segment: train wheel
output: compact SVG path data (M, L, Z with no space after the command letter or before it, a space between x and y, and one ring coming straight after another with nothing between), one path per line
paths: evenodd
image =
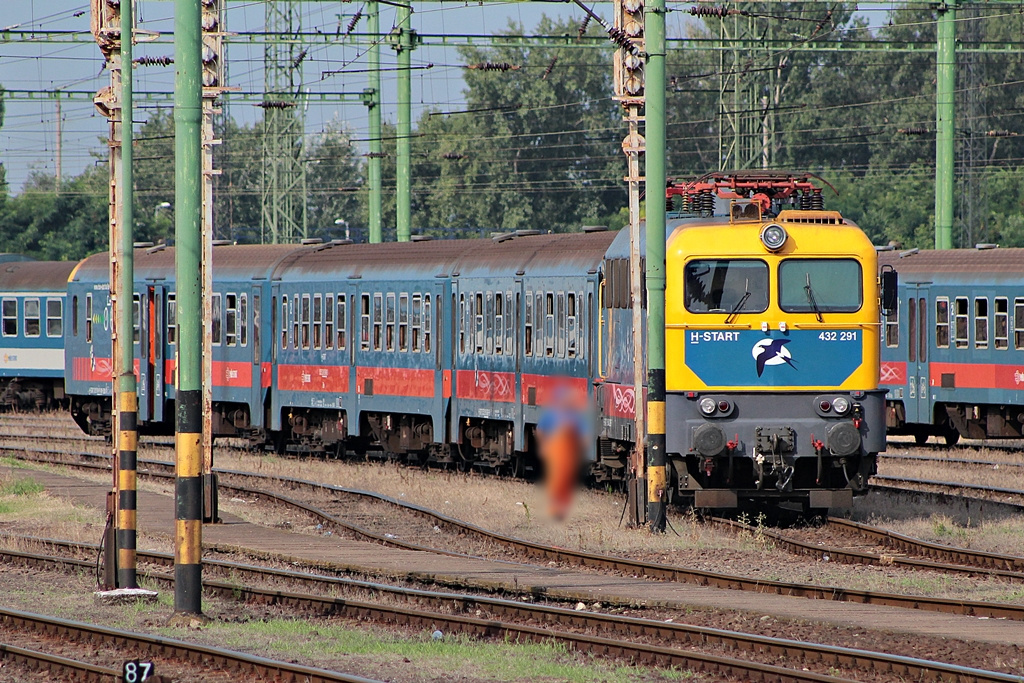
M955 430L949 430L943 435L944 441L947 446L955 446L959 442L960 438L960 433Z
M914 441L917 446L922 446L926 444L930 435L926 432L920 431L914 433Z

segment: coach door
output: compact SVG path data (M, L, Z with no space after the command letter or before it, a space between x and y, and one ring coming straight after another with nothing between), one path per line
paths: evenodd
M262 309L262 287L253 285L251 292L251 326L252 364L250 385L251 389L250 409L252 413L249 419L253 425L262 424L263 389L264 379L262 372L262 337L261 333ZM242 330L246 329L248 320L242 320ZM249 312L242 312L242 316L249 316ZM267 372L270 369L268 363ZM267 380L269 385L269 376Z
M905 405L907 413L906 420L912 423L931 423L931 415L929 388L929 370L928 366L930 325L928 313L929 307L929 286L925 284L907 284L908 299L905 303L908 316L907 377L908 384Z

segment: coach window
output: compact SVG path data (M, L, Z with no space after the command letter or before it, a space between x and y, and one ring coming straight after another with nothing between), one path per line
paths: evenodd
M57 298L49 298L46 303L47 337L60 337L63 332L63 309L62 300Z
M955 307L954 314L955 318L954 337L956 348L967 348L969 344L969 302L967 297L957 297L955 300Z
M567 335L566 324L565 293L559 292L556 299L557 303L556 326L557 331L556 335L557 349L557 354L559 358L566 358L566 339Z
M361 294L360 313L360 346L361 350L368 350L371 348L370 343L370 298L368 294Z
M407 293L400 293L399 298L398 321L398 347L401 352L407 352L409 349L409 297Z
M77 337L79 333L79 310L78 308L79 304L78 297L76 294L72 299L72 334Z
M309 294L303 294L301 300L301 307L300 311L301 317L300 321L301 337L301 348L309 350L311 337L310 332L311 308L311 298Z
M575 293L571 292L567 294L566 327L566 334L567 340L566 344L567 354L568 358L575 358L577 346L577 314L576 307L577 301Z
M334 294L329 294L325 296L324 311L324 349L334 349Z
M862 277L860 264L854 259L786 259L779 265L779 304L782 311L795 313L857 312L862 306Z
M414 293L412 297L411 324L411 350L414 352L419 352L421 348L421 337L422 315L423 311L422 306L422 295Z
M347 295L339 293L337 296L337 349L342 350L347 349Z
M176 343L176 334L177 330L176 323L176 294L169 292L166 296L167 307L166 322L167 329L166 334L167 344L172 345Z
M232 347L236 346L238 341L237 329L238 317L238 304L237 295L229 293L225 295L225 342L227 346Z
M692 313L763 313L768 307L768 266L764 261L748 259L711 260L693 260L686 264L684 272L684 297L686 310Z
M494 351L494 326L495 312L494 295L492 291L486 292L485 325L485 353L490 354Z
M526 294L525 305L524 334L524 356L531 356L533 347L533 293L528 291Z
M504 294L498 291L494 296L494 308L495 312L494 321L494 352L497 356L502 354L504 343L504 322L505 318L504 311Z
M395 293L388 293L386 299L387 304L385 326L386 351L394 351L395 347L395 329L396 315L395 311L396 301Z
M989 328L988 327L988 301L987 297L976 297L974 301L974 320L975 324L974 328L975 348L980 349L986 349L988 345Z
M994 300L994 335L993 337L994 347L999 350L1004 350L1008 348L1009 333L1008 316L1008 299L1005 297L996 297Z
M936 344L937 348L948 348L950 341L949 303L948 298L941 297L936 299Z
M373 299L373 349L381 352L383 343L383 295L379 293L375 293Z
M312 338L313 337L312 345L314 349L322 349L323 300L322 295L316 294L313 298Z
M1016 298L1014 304L1014 347L1018 350L1024 349L1024 298Z
M475 341L475 350L477 354L483 353L484 345L484 314L483 293L477 292L474 299Z
M239 304L237 328L238 328L238 343L242 346L247 346L248 326L248 301L247 294L244 293L239 296Z
M40 310L40 300L37 298L26 298L24 301L24 332L26 337L39 337L41 329Z
M545 349L545 355L548 357L554 357L555 341L554 299L554 295L551 291L545 294L544 315Z
M505 335L504 352L508 355L514 355L514 342L515 338L514 331L515 328L514 323L517 313L517 309L513 306L512 292L505 292Z
M85 303L85 332L86 342L92 342L93 320L93 295L87 293ZM5 333L6 335L6 321L4 324Z
M288 324L288 297L286 296L282 296L281 307L281 313L280 317L281 321L281 330L280 347L282 350L287 348Z
M211 331L212 343L219 346L222 342L222 294L213 294L211 297Z
M431 298L429 294L424 295L423 310L423 351L430 354L431 346L431 333L432 329L431 306Z
M899 310L901 303L898 299L897 304L886 316L884 325L885 345L890 348L895 348L899 346Z
M468 314L466 311L466 294L459 294L459 353L466 353L466 315Z
M141 304L140 295L134 293L132 304L133 343L139 343L141 338Z

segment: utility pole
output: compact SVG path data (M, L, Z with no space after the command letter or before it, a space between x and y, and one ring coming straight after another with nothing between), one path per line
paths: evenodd
M178 381L176 389L176 484L175 611L179 613L201 615L202 461L202 306L201 283L202 139L202 46L200 0L175 0L174 25L175 51L175 268L178 333L176 366Z
M644 77L644 15L643 0L614 0L614 28L627 40L614 54L614 97L623 106L623 117L628 125L628 133L622 143L622 148L627 158L627 170L630 242L630 284L633 334L634 448L630 456L628 488L628 521L631 528L646 524L645 419L644 387L646 368L643 340L643 256L641 240L641 182L640 161L645 149L645 141L638 128L644 120L643 111L645 104ZM648 203L648 213L664 209L659 203Z
M665 292L666 212L663 204L667 179L665 166L667 151L666 128L666 81L665 0L649 0L644 8L647 61L645 67L646 91L646 108L645 131L646 137L645 190L647 199L646 240L647 328L648 337L647 460L648 516L652 532L665 532L667 501L665 419Z
M954 179L955 147L956 27L956 3L942 3L938 8L936 72L936 167L935 190L935 249L952 249L952 234L955 199L955 183Z
M203 175L202 192L202 254L203 350L202 452L203 456L203 521L216 522L218 518L217 478L213 471L213 438L212 429L213 353L211 329L212 316L214 213L214 177L221 172L214 169L213 147L222 142L215 138L214 117L218 114L217 99L222 91L224 80L224 37L225 0L203 0L202 7L203 75L202 80L202 171Z
M132 135L132 6L130 1L116 6L105 3L94 4L91 19L92 32L110 71L111 84L96 94L93 104L108 119L109 172L108 207L109 223L111 328L113 440L113 486L107 500L108 526L105 536L105 569L103 583L106 588L137 588L136 560L137 482L136 466L137 438L137 400L134 359L132 307L133 296Z
M58 196L61 190L62 178L62 111L60 93L58 89L56 97L56 140L55 181L55 192Z
M382 145L381 105L380 46L379 3L375 0L369 0L366 5L367 19L367 30L370 36L371 44L367 55L368 85L364 98L368 110L369 124L368 182L369 188L369 243L380 243L382 239L382 210L383 206L382 169L383 150Z
M396 25L389 37L392 46L397 52L397 112L396 225L397 241L409 241L411 232L411 53L415 46L417 38L411 27L412 4L403 4L398 7Z

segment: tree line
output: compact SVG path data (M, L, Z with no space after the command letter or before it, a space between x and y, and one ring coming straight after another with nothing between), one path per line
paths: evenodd
M719 169L723 79L733 75L752 83L763 107L755 116L774 115L775 133L764 138L765 153L776 168L815 172L836 188L838 195L827 194L826 204L860 224L877 244L928 247L933 243L935 88L935 16L930 10L892 10L881 27L872 29L852 5L772 4L769 11L748 18L752 32L799 44L815 38L849 44L894 41L922 47L914 52L782 49L753 51L728 61L718 51L670 50L668 106L669 175L680 179ZM486 48L461 47L465 105L454 111L426 108L415 125L413 139L413 231L443 235L523 228L563 231L593 223L619 229L626 221L625 161L620 146L625 130L620 107L612 98L612 48L589 50L511 45ZM1024 136L1019 136L1024 87L1019 75L1024 53L982 53L963 50L957 54L957 245L994 241L1004 246L1024 245ZM35 173L17 195L0 197L0 235L6 249L48 259L77 258L107 247L107 167L100 164L63 183L59 194L52 176ZM350 130L337 121L302 142L310 236L336 237L339 217L355 228L367 223L366 158ZM218 123L217 136L225 142L215 149L215 221L217 236L247 242L261 241L262 121L243 125L228 117ZM173 123L170 110L156 110L136 133L135 206L137 240L157 241L173 235L173 169ZM962 9L956 31L963 47L986 41L1013 41L1024 35L1024 16L1000 8ZM384 226L394 226L395 127L384 125ZM540 35L577 37L579 25L545 18L529 32ZM686 24L687 36L709 38L720 35L721 19L712 17ZM504 32L511 35L528 32L513 22ZM486 64L510 66L506 69L467 68ZM600 27L590 25L589 35L601 35Z

